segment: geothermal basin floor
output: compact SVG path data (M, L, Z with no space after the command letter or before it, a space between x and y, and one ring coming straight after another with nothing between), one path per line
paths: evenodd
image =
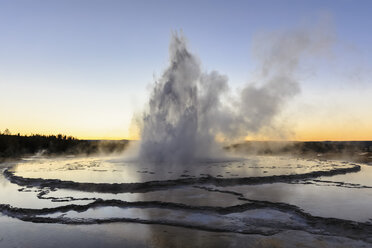
M2 164L2 173L0 177L0 247L64 247L68 246L91 247L134 247L301 247L372 247L372 184L369 179L372 175L372 167L352 162L296 158L285 156L252 156L241 159L204 161L186 165L169 164L155 165L130 161L115 157L65 157L53 158L31 157L18 162Z

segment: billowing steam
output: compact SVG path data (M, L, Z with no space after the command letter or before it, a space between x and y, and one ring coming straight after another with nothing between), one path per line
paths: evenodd
M269 40L260 40L259 45L255 47L261 66L257 84L252 83L247 85L236 95L229 90L228 77L220 74L216 71L208 72L203 72L197 58L188 51L185 39L182 35L173 34L171 40L169 48L169 66L153 86L153 90L149 101L148 110L144 113L141 133L140 158L146 161L157 162L179 162L186 163L197 159L215 157L219 152L216 140L236 140L241 139L250 134L259 132L263 128L271 125L273 119L280 111L284 103L299 92L300 88L295 73L299 65L300 59L303 55L321 52L328 47L331 39L326 33L317 28L313 30L309 29L296 30L290 33L265 37Z

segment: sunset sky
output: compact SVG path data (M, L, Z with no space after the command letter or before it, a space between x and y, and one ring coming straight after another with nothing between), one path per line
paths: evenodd
M251 82L257 68L257 62L254 57L253 44L254 38L263 33L298 28L303 23L310 24L325 17L335 40L332 49L327 56L305 62L298 73L301 85L301 93L289 101L277 119L291 140L372 140L372 16L372 1L365 0L303 1L299 0L285 1L167 1L57 0L24 0L0 1L0 132L8 128L12 133L31 134L56 134L61 133L84 139L114 139L137 138L129 131L133 114L142 111L149 96L149 87L168 65L168 48L171 32L182 30L188 41L190 50L199 58L205 71L217 70L228 76L231 90L236 90ZM253 139L276 139L276 136L258 134L247 137Z

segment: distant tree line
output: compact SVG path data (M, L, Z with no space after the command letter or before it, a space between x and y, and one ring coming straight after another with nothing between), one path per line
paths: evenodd
M12 135L7 128L4 132L0 132L0 158L14 158L22 156L35 154L39 152L48 155L58 155L63 154L70 155L85 154L87 155L99 153L107 153L122 152L128 144L128 140L112 141L102 141L80 140L71 136L61 135L63 134L53 135L42 135L38 134L30 135L22 135L18 134Z
M372 152L372 141L315 141L305 142L293 141L295 142L287 141L245 141L247 142L231 145L224 148L230 150L236 150L244 152L252 152L263 155L266 154L279 154L286 153L297 154L320 153L318 154L331 153L345 153L343 154L351 153L349 154L355 153Z

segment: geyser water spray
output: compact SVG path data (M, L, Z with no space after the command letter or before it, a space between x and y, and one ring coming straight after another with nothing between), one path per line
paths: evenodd
M233 141L244 138L249 134L259 132L264 127L270 126L274 117L279 113L284 103L299 92L300 87L295 73L302 56L322 53L330 44L331 39L324 30L317 27L312 29L301 29L273 36L268 40L258 42L261 46L255 46L260 64L259 84L247 84L238 94L233 94L229 89L227 76L221 75L217 71L203 72L198 59L188 50L185 38L177 33L172 34L169 50L169 65L160 78L154 83L147 110L143 114L139 156L141 160L156 163L187 163L198 159L213 158L222 154L220 146L216 140Z

